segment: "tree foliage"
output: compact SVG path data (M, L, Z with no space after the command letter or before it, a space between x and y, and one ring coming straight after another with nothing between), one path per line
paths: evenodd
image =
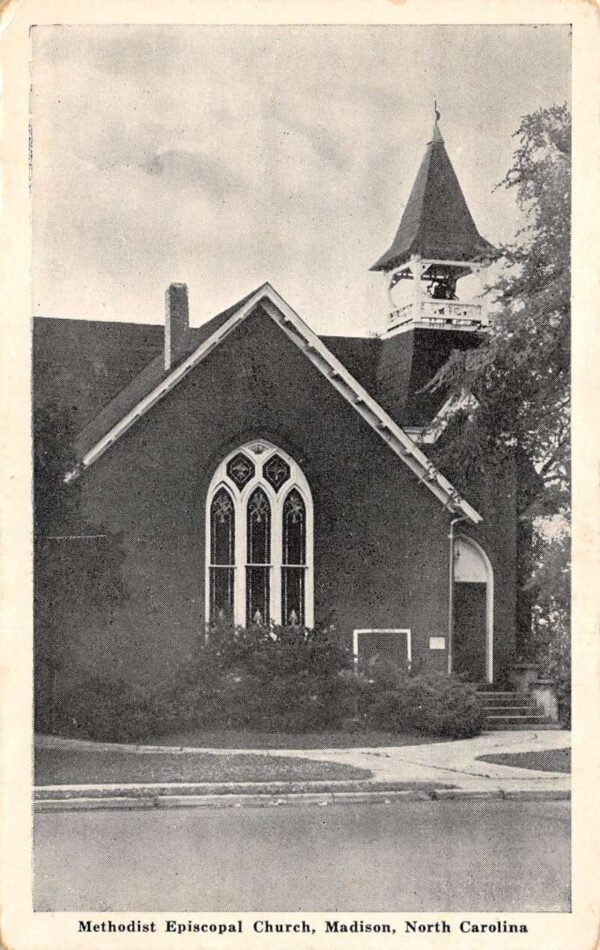
M52 403L36 410L33 421L34 469L34 622L36 721L38 728L53 728L55 700L54 691L57 674L74 660L73 637L85 624L105 622L113 607L127 596L121 573L123 554L119 538L89 524L81 513L81 482L77 480L67 484L63 476L74 467L74 433L71 415L67 407Z
M479 349L454 353L432 382L433 387L444 387L463 408L455 413L437 450L436 461L447 468L465 488L467 478L506 461L511 453L519 460L521 516L539 527L540 519L551 516L565 522L569 512L570 437L570 170L571 136L570 116L566 105L558 105L526 115L515 135L518 141L512 166L499 186L513 190L525 223L512 244L500 248L501 258L489 272L498 269L498 275L487 291L491 300L491 330ZM535 591L536 613L539 617L564 616L568 598L568 540L552 541L552 535L539 535L529 556L520 551L521 562L529 561L526 584ZM465 393L472 397L465 408Z
M513 164L500 186L515 190L517 203L526 221L512 245L501 247L501 273L487 292L493 301L490 334L477 350L455 351L431 385L446 388L458 400L466 391L475 398L469 409L458 412L446 434L441 451L453 468L481 468L492 459L500 462L517 447L533 464L539 476L530 515L561 512L568 503L570 354L570 117L566 106L555 106L524 117L516 134L519 140Z

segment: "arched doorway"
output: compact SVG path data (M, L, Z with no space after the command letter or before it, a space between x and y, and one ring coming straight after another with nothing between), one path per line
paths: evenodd
M463 535L458 535L454 545L454 570L452 668L454 673L466 673L472 681L493 680L493 572L488 556L476 542Z

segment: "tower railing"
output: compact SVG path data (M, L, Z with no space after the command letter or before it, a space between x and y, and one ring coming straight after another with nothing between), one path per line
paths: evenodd
M487 327L488 321L486 310L483 304L475 302L464 302L451 300L433 299L425 299L412 301L399 308L391 311L389 315L390 329L410 324L423 328L432 327L441 328L446 327L456 329L476 329L480 327Z

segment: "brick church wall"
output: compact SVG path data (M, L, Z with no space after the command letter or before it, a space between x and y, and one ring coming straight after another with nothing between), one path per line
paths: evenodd
M429 636L447 636L449 513L273 322L260 311L253 314L170 393L131 428L109 451L81 476L85 519L109 532L120 532L125 558L123 572L130 598L99 628L95 618L81 618L76 631L81 662L86 668L138 679L158 680L178 667L192 649L204 623L204 561L206 492L213 472L225 454L250 439L262 437L287 450L302 468L313 493L315 524L315 615L317 623L333 623L348 644L354 627L412 627L415 666L445 669L446 654L429 650ZM497 656L511 651L514 637L515 594L514 513L503 496L493 522L467 532L484 546L496 571Z

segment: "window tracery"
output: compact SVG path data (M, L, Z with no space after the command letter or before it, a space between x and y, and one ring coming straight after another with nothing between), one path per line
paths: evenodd
M237 625L260 624L313 625L312 531L312 500L309 486L297 464L286 453L261 440L246 445L221 462L212 479L207 498L207 621L213 623L223 619L231 620Z
M290 467L280 455L276 454L270 457L263 467L263 473L266 480L274 489L277 492L290 477Z
M255 467L252 461L243 453L238 453L227 463L227 474L239 490L241 489L251 480L255 473Z

